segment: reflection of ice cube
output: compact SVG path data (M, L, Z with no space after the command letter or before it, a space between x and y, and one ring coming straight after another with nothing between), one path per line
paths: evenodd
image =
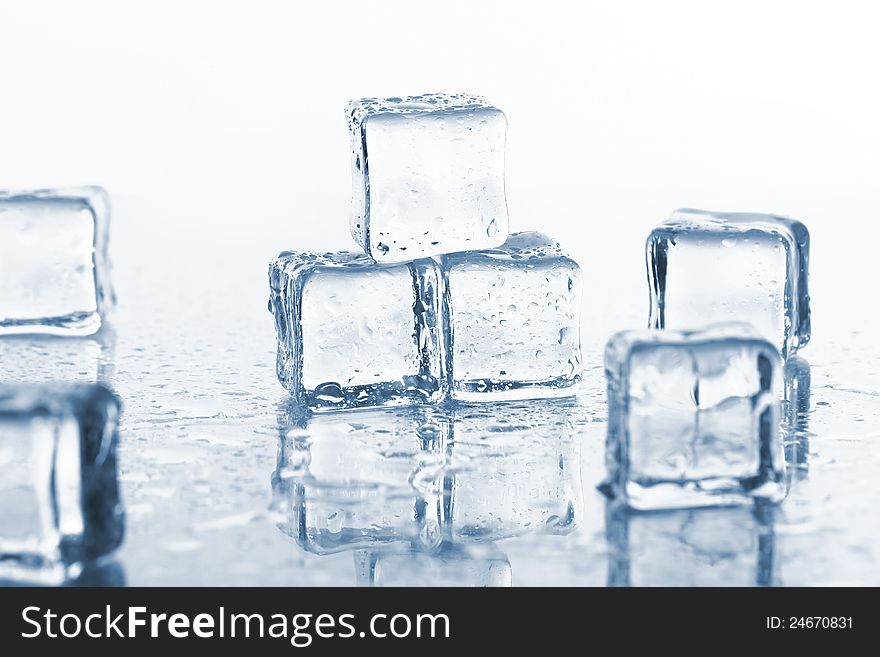
M680 510L647 513L633 512L611 501L607 507L606 530L610 548L608 586L770 586L776 583L776 561L773 525L773 508L765 506Z
M33 192L0 192L0 334L41 333L59 335L92 335L100 329L106 312L114 303L107 248L109 221L107 196L100 188L79 188L68 190L44 190Z
M76 577L85 563L94 561L112 552L122 542L123 512L119 498L116 461L117 423L120 406L115 396L101 385L0 386L0 575L0 579L55 583Z
M581 510L580 444L573 420L576 403L567 401L503 403L488 406L461 406L456 409L452 443L447 451L447 472L444 484L444 535L453 542L491 541L528 533L566 533L574 527Z
M50 336L9 336L0 341L0 380L7 382L36 383L48 383L58 381L73 381L87 383L109 383L111 379L115 352L115 332L108 326L94 337L73 338Z
M280 425L281 437L277 469L273 476L276 508L288 518L280 527L308 551L320 554L363 548L380 544L400 542L431 547L439 541L439 474L448 425L441 416L427 408L361 410L344 414L292 415L282 412Z
M737 213L714 213L691 210L678 210L671 219L652 231L647 243L647 259L651 301L650 327L683 330L698 328L721 321L738 321L745 318L786 357L806 345L810 337L810 317L808 283L809 233L804 225L794 220L768 215Z
M321 254L302 252L283 252L271 262L270 269L270 310L274 313L278 342L277 377L297 400L315 409L365 407L439 401L446 392L445 360L443 356L440 275L437 265L430 260L387 266L378 265L365 255L349 253Z
M512 235L506 243L497 249L451 254L443 257L444 273L448 287L450 332L447 339L451 353L453 381L452 394L457 399L468 401L570 396L575 393L581 378L580 328L581 276L578 264L566 255L555 241L540 233L526 232Z
M378 262L400 262L437 254L494 247L504 242L509 227L504 184L504 163L506 120L502 112L479 97L468 95L426 94L414 97L358 100L350 103L346 111L351 134L353 187L351 210L351 231L355 241Z
M730 324L692 333L671 332L623 332L612 337L606 349L605 365L608 382L609 418L607 449L610 491L636 509L653 509L730 504L748 501L753 496L777 500L784 494L783 476L784 464L779 427L779 402L782 392L782 376L779 355L771 344L755 336L749 326Z
M811 371L810 363L799 357L787 359L785 366L785 436L787 471L790 479L797 480L806 476L809 466L809 426Z
M358 586L392 587L399 586L438 587L510 587L512 582L511 568L507 557L493 544L466 547L448 544L443 544L438 550L430 552L411 550L404 551L384 550L363 550L355 553L355 564Z

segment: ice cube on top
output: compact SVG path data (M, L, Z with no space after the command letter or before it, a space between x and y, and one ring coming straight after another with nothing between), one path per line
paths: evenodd
M351 231L355 241L378 262L400 262L438 254L495 247L503 243L508 235L508 217L505 194L504 174L506 123L504 114L481 97L464 94L427 94L413 97L357 100L350 102L346 111L351 135L353 186L351 209Z
M278 339L277 376L297 400L315 409L366 407L438 401L444 396L447 388L442 339L441 279L438 265L429 258L405 264L379 265L363 254L339 253L283 252L270 263L270 311L274 313Z
M453 378L452 396L459 400L512 399L567 396L575 393L581 377L580 329L581 275L579 265L564 253L557 242L538 232L513 233L504 245L496 249L450 254L442 258L449 302L449 332L447 339L450 346Z
M0 191L0 335L31 333L63 335L91 335L100 329L106 312L114 303L108 253L109 212L107 194L97 186L64 190L44 190L29 192Z
M84 565L110 553L121 543L123 531L123 512L119 497L116 458L117 429L120 402L105 386L90 384L55 384L46 386L0 385L0 519L0 580L55 584L74 578Z
M609 411L607 443L608 489L636 510L735 504L755 498L780 499L784 493L784 460L780 430L779 402L782 395L783 378L780 357L774 346L759 336L749 325L731 323L696 332L654 331L629 331L616 334L608 343L605 356Z
M647 262L650 293L650 328L693 329L724 321L748 321L786 357L806 345L810 337L810 314L808 284L809 232L799 221L771 215L738 213L717 213L685 209L676 211L670 219L653 230L647 241Z

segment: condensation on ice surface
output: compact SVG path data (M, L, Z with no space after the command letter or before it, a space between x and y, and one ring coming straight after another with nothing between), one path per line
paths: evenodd
M558 243L540 232L515 233L498 249L447 255L442 259L449 301L449 334L453 379L452 392L454 398L468 401L568 396L575 393L581 378L580 326L581 274L578 264L564 253Z
M274 313L278 341L277 376L295 398L316 409L366 407L438 401L445 395L446 385L442 338L441 287L439 268L431 259L396 265L378 265L363 254L344 253L320 254L305 252L282 252L270 265L270 311Z
M751 324L785 356L792 354L809 342L811 331L808 284L809 234L805 226L798 221L770 215L731 213L714 213L691 210L679 210L666 222L654 229L647 240L647 259L651 304L650 327L678 330L690 330L725 321L743 321Z
M351 133L353 189L351 209L351 231L355 240L374 259L381 262L400 262L443 253L494 247L503 243L508 234L508 216L505 196L504 171L506 120L504 114L481 97L469 95L426 94L413 97L357 100L350 103L346 112Z

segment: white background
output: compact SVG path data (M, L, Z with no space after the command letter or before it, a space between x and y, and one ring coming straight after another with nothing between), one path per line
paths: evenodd
M126 254L152 243L158 263L169 254L222 242L240 245L242 258L252 258L253 286L264 285L266 260L279 249L355 249L348 233L349 151L342 107L352 97L463 90L485 94L508 114L508 196L513 230L539 229L559 238L585 269L587 323L609 305L623 309L620 326L644 323L647 307L642 244L649 229L677 207L782 213L802 219L813 232L814 310L819 331L824 317L875 318L877 304L856 305L855 295L866 291L873 274L880 208L880 41L877 37L880 12L869 2L513 2L10 2L0 3L0 188L92 183L104 185L113 194L117 269L124 269Z

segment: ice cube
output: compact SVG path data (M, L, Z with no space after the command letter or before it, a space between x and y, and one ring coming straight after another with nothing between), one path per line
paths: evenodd
M609 420L607 441L608 489L636 510L735 504L755 498L781 499L784 494L784 462L780 432L779 401L782 395L783 375L778 351L748 325L731 323L696 332L654 331L629 331L613 336L606 347L605 366L608 385Z
M806 345L810 337L810 314L808 284L809 234L805 226L798 221L770 215L735 213L714 213L695 210L677 210L668 221L653 230L647 241L647 262L650 293L650 327L680 330L690 330L725 321L748 321L786 357Z
M346 112L351 136L353 187L351 210L351 231L355 241L378 262L400 262L443 253L495 247L505 242L508 231L508 216L505 195L504 171L506 123L504 114L481 97L469 95L428 94L414 97L355 100L349 104Z
M416 586L421 587L511 587L512 575L509 559L493 544L474 546L463 546L445 543L434 552L410 550L404 551L387 549L359 551L355 553L356 582L358 586L383 587Z
M307 414L286 412L278 419L281 435L277 469L273 476L274 506L286 519L278 526L309 553L324 554L394 543L433 548L439 543L440 468L443 460L448 424L431 409L369 409L345 413Z
M454 398L467 401L569 396L575 393L581 378L580 326L581 276L578 264L563 253L559 245L547 236L534 232L515 233L499 249L452 254L442 258L450 307L448 338L453 373L452 394Z
M296 399L315 409L364 407L440 401L445 395L447 387L442 338L442 282L438 265L430 259L395 265L377 265L364 254L334 253L282 252L270 265L270 310L274 313L278 340L277 377Z
M573 421L577 404L564 400L553 400L545 402L524 402L456 407L451 441L447 449L444 486L443 527L445 539L455 543L483 542L532 533L564 534L573 530L581 514L580 436Z
M760 504L753 507L678 510L647 514L634 512L612 502L607 507L606 532L610 548L608 578L608 586L773 586L777 580L775 539L772 507Z
M101 328L106 312L116 301L111 287L108 248L109 213L106 193L98 187L66 190L43 190L32 192L0 192L0 335L35 333L62 335L92 335Z
M109 554L121 543L123 531L123 511L119 496L116 459L117 427L120 403L106 387L89 384L57 384L49 386L0 385L0 569L0 580L24 581L38 583L59 583L76 577L85 565Z

